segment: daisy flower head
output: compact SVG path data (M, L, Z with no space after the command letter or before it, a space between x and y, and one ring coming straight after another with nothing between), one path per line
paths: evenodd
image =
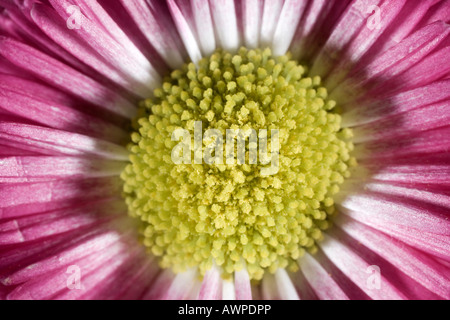
M308 0L0 0L0 299L450 299L450 37L450 1L446 0Z

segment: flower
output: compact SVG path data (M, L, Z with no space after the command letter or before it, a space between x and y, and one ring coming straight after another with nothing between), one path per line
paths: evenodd
M344 1L256 0L169 0L165 1L1 0L0 44L0 298L25 299L449 299L450 126L449 1L363 0ZM184 163L179 166L170 161L171 135L179 125L195 134L195 120L209 125L208 129L280 129L279 150L271 149L271 155L279 154L279 168L266 175L248 164ZM211 140L191 151L206 152ZM270 145L279 139L271 134Z

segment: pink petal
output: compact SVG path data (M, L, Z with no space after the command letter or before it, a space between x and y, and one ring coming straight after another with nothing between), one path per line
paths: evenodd
M79 35L90 46L97 52L107 61L123 72L127 74L143 85L150 85L146 92L150 95L151 91L159 81L159 76L147 60L141 60L142 56L133 56L133 51L126 50L113 39L94 22L90 20L80 11L79 18L80 28L75 28L71 31ZM51 4L65 22L71 17L68 8L73 4L66 0L50 0Z
M221 276L219 271L215 266L205 274L198 297L198 300L217 300L221 299L222 293L222 281Z
M363 244L366 248L361 248L361 251L369 249L383 258L393 266L380 266L381 272L392 281L397 283L397 287L406 287L403 292L406 295L416 295L410 298L421 299L426 298L426 290L417 287L416 281L432 292L437 294L446 299L450 298L450 280L442 270L442 266L424 254L412 248L406 246L402 243L374 230L343 216L336 221L342 229L353 238L351 242ZM405 274L400 274L398 270L402 271ZM380 260L377 264L381 264Z
M325 269L310 255L307 253L303 257L299 259L299 265L304 276L306 280L320 300L347 300L348 298L346 294L342 290L340 287Z
M349 104L344 108L348 111L343 114L343 126L354 126L375 121L390 116L413 110L419 107L424 107L439 102L444 101L450 98L450 79L435 82L431 84L404 92L392 94L386 96L368 97L362 100Z
M235 280L236 300L252 300L252 294L248 272L245 269L240 271L235 272L235 277L234 275Z
M89 78L60 62L32 48L20 43L10 40L4 39L0 39L0 47L2 55L17 66L21 67L47 82L82 99L121 115L130 118L134 116L135 111L135 107L123 98Z
M372 54L368 53L367 58L363 59L357 63L349 74L347 79L333 90L330 95L333 99L337 99L341 103L347 103L356 98L357 94L361 94L359 88L365 88L366 91L376 85L380 85L380 81L374 81L379 78L392 77L406 70L411 66L420 61L436 48L446 37L450 31L450 28L442 22L436 22L419 30L388 50L380 54Z
M391 139L407 134L411 135L421 132L438 128L447 125L450 121L450 105L448 101L446 101L424 107L420 107L416 109L386 118L354 128L354 133L357 137L354 141L359 143L361 142L377 140L380 141Z
M62 20L53 9L47 6L36 4L31 12L31 16L38 27L52 39L57 43L79 59L90 66L98 72L104 77L112 80L124 88L132 90L137 94L143 97L149 96L151 93L147 86L148 83L142 83L133 78L130 74L125 73L114 65L110 64L76 34L72 32L67 32L67 28L66 21Z
M55 103L50 103L38 100L32 94L24 92L19 92L18 90L0 82L0 87L2 90L2 94L0 97L0 107L5 109L13 114L39 123L45 126L50 124L53 128L90 135L97 137L108 139L115 142L122 143L128 140L126 132L119 128L98 118L95 118L69 107Z
M122 172L126 165L126 163L104 160L92 160L67 157L52 157L39 156L35 157L16 157L0 158L0 183L12 183L35 182L56 180L68 178L92 178L99 177L118 176Z
M355 193L346 194L342 202L339 202L339 205L352 211L357 211L367 215L371 215L374 220L381 220L388 224L395 224L415 229L420 232L426 232L444 235L450 234L450 222L448 221L447 210L438 206L403 198L398 198L393 196L374 193L355 192Z
M194 268L183 273L180 273L176 275L172 283L166 292L162 296L162 300L181 300L187 298L187 297L194 285L196 274L197 272Z
M429 154L445 154L450 148L450 127L447 126L422 132L415 132L410 130L404 134L395 138L381 141L374 141L366 142L357 146L355 150L355 154L358 154L359 161L369 160L376 161L392 159L392 161L406 157L419 156Z
M325 254L334 264L341 271L366 294L373 299L380 300L396 300L406 298L397 290L395 285L391 283L381 274L381 289L367 285L369 276L367 270L372 266L370 262L366 261L347 246L333 237L324 234L324 241L319 244Z
M4 184L0 185L0 218L12 218L47 211L63 208L80 203L80 201L88 201L94 199L98 200L106 198L115 197L120 194L122 188L120 179L117 177L112 178L100 178L80 180L64 180L36 183L10 184ZM88 194L85 190L89 190Z
M437 3L432 7L431 8L423 18L421 22L422 27L427 25L436 21L442 21L447 23L450 22L450 18L449 20L450 14L450 1L448 0L442 0Z
M369 214L364 211L353 211L343 207L338 210L353 219L372 227L375 229L383 232L394 238L398 239L407 244L418 249L435 256L444 260L448 260L450 244L448 240L448 236L424 231L411 227L395 223L390 223L385 219Z
M37 126L18 123L4 122L0 122L0 137L3 143L11 146L38 153L50 155L57 155L84 156L105 158L113 160L128 161L128 151L124 148L115 144L83 135L69 132ZM18 152L14 155L20 155Z
M109 207L112 214L108 217L105 213L106 204L90 202L91 205L101 205L101 208L91 209L85 207L79 208L57 210L53 212L48 212L24 218L20 218L15 220L9 220L6 222L0 222L0 229L2 233L0 236L0 244L10 246L17 245L25 242L29 242L41 239L53 239L62 234L79 229L85 230L92 227L98 226L117 217L114 215L119 214L126 216L126 210L119 210ZM83 208L85 213L79 213ZM55 216L59 214L62 216Z
M359 0L355 0L347 8L334 28L332 33L318 55L314 62L310 73L313 75L318 75L322 77L326 76L337 63L343 59L345 54L348 54L350 62L350 57L358 58L378 37L384 28L373 31L366 27L366 19L367 15L365 12L372 6L380 6L382 1ZM391 2L387 1L383 6ZM353 52L346 48L352 48ZM359 49L356 44L360 45Z
M159 54L172 69L176 69L182 66L184 62L182 47L174 27L173 23L170 19L170 14L164 6L156 1L147 2L142 0L132 1L127 1L121 0L121 2L141 31L145 36L150 44L154 47Z
M202 58L202 54L199 47L196 37L196 32L193 26L189 25L185 17L175 1L173 0L168 0L168 5L176 26L181 36L183 42L186 48L188 53L191 60L196 63Z

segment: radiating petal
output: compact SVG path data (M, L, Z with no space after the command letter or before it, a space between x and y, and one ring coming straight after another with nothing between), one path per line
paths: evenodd
M373 299L382 300L396 300L406 298L396 288L394 284L390 283L381 273L380 277L382 287L371 286L368 281L370 274L368 275L367 271L372 265L359 256L351 249L336 239L328 235L324 235L324 241L319 244L325 254L344 274L364 292Z
M214 267L208 271L205 275L203 279L202 285L198 296L198 300L216 300L221 299L222 295L222 282L221 275L217 267Z
M171 13L181 37L184 44L191 60L196 63L202 58L202 54L199 47L196 37L196 31L188 23L185 17L175 1L173 0L168 0L168 5Z
M170 14L162 3L158 3L158 1L146 1L142 0L130 1L121 0L122 5L123 5L146 38L168 65L171 69L176 69L182 66L184 62L183 51L176 33L175 27L170 19Z
M336 219L339 226L352 237L352 242L358 241L370 250L382 257L388 262L392 264L391 269L387 266L380 266L381 272L387 277L397 283L397 287L404 286L404 294L414 299L423 299L427 298L426 293L418 287L416 281L432 292L437 294L446 299L450 298L450 279L442 269L442 267L432 259L424 254L399 242L383 234L343 216L341 219ZM404 273L403 276L398 270Z
M306 253L305 256L301 257L298 261L302 272L305 278L314 291L318 298L322 300L347 300L348 298L337 283L335 281L320 264L310 254Z
M193 13L194 20L196 27L197 35L203 55L208 56L213 53L216 48L216 42L214 26L211 12L209 2L208 0L191 0L191 5Z
M278 289L278 291L282 300L298 300L300 299L296 290L289 276L285 270L283 269L278 269L275 274L275 279Z
M235 272L235 294L236 300L251 300L252 298L252 293L250 283L250 279L247 271L245 269L240 271Z
M57 180L68 178L92 178L99 177L118 176L126 166L126 163L122 162L103 160L79 159L71 157L54 157L39 156L35 157L12 157L0 158L0 183L12 183L35 182Z
M38 153L50 155L59 155L82 156L106 158L111 160L128 161L128 153L125 148L109 142L70 132L37 126L18 123L4 122L0 122L0 137L3 143L23 149L32 151Z
M244 32L243 36L246 47L251 48L257 48L259 45L260 35L261 33L262 15L264 4L264 0L244 0L242 3L242 15Z
M307 3L306 1L296 0L285 0L284 4L279 17L277 17L278 22L273 36L272 46L274 55L284 55L290 46L293 39L299 22L303 14L306 7Z
M225 50L235 52L239 47L240 43L240 39L238 29L236 12L234 0L210 0L210 7L212 14L215 27L221 47Z

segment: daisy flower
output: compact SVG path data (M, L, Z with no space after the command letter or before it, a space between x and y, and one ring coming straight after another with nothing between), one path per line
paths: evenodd
M450 221L450 46L449 34L450 0L345 0L341 1L307 0L0 0L0 299L450 299Z

